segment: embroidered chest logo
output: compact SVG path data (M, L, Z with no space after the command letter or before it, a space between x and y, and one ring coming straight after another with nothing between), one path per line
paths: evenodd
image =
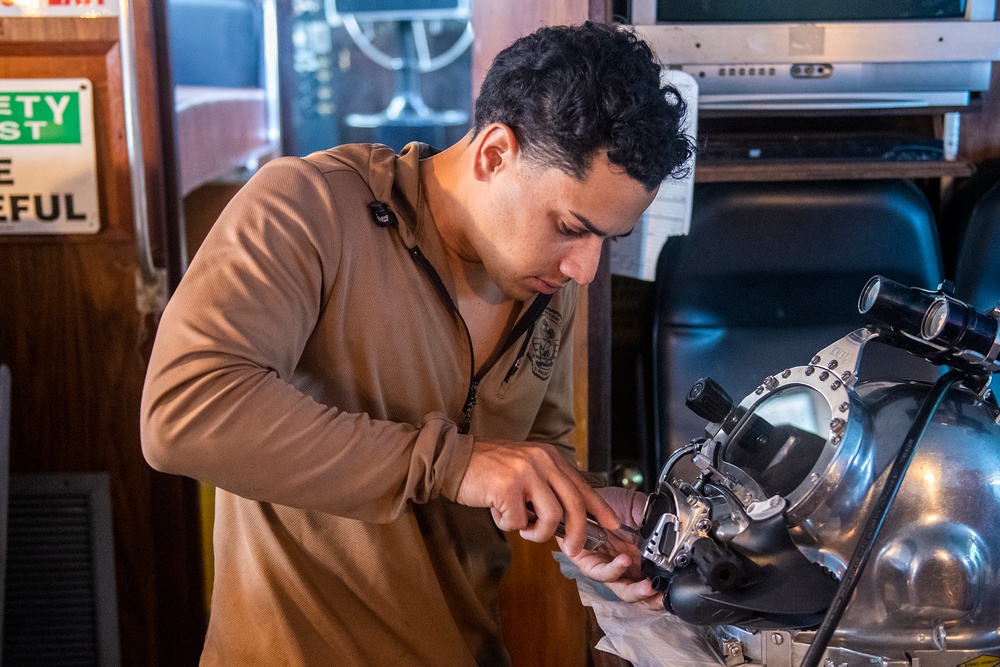
M535 328L527 355L530 361L533 374L541 380L546 381L551 377L552 370L559 350L562 315L551 308L547 308L540 317Z

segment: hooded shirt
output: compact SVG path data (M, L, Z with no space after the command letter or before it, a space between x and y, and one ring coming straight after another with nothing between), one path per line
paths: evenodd
M571 331L578 289L574 284L525 306L502 355L477 378L468 331L434 267L446 267L443 243L420 189L420 144L411 144L398 157L387 146L349 145L299 158L280 158L266 163L222 212L162 315L142 397L141 433L144 454L153 468L198 479L217 487L214 534L215 573L209 627L201 663L208 665L504 665L510 661L500 639L497 586L510 561L510 548L487 509L463 507L454 502L477 437L554 443L572 460L568 436L573 427Z

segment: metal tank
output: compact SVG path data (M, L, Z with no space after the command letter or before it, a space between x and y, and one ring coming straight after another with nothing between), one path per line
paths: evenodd
M991 667L1000 663L1000 414L989 381L1000 368L999 309L980 314L942 288L934 292L906 287L876 275L865 288L858 307L873 322L818 352L806 365L776 371L737 406L710 378L698 382L688 396L688 406L708 421L704 435L670 457L648 499L639 541L643 570L663 596L665 608L687 622L703 626L726 664L858 666ZM876 340L902 347L950 370L934 383L865 381L856 376L864 346ZM699 472L692 480L673 477L676 462L689 456Z

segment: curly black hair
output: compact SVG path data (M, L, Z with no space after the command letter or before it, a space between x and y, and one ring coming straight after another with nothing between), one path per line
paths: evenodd
M475 105L474 135L495 121L510 126L527 157L542 165L559 168L576 179L584 179L598 151L607 151L608 158L651 192L667 177L680 177L688 173L688 163L694 151L693 141L681 131L686 105L675 87L660 83L661 67L648 46L628 29L589 22L580 25L545 27L512 43L497 55L486 75Z

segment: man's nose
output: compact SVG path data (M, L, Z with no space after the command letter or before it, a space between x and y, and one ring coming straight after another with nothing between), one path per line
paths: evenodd
M562 260L559 268L564 275L580 284L588 284L594 280L600 260L604 239L594 236L590 238L581 239L581 243L575 244L570 251Z

